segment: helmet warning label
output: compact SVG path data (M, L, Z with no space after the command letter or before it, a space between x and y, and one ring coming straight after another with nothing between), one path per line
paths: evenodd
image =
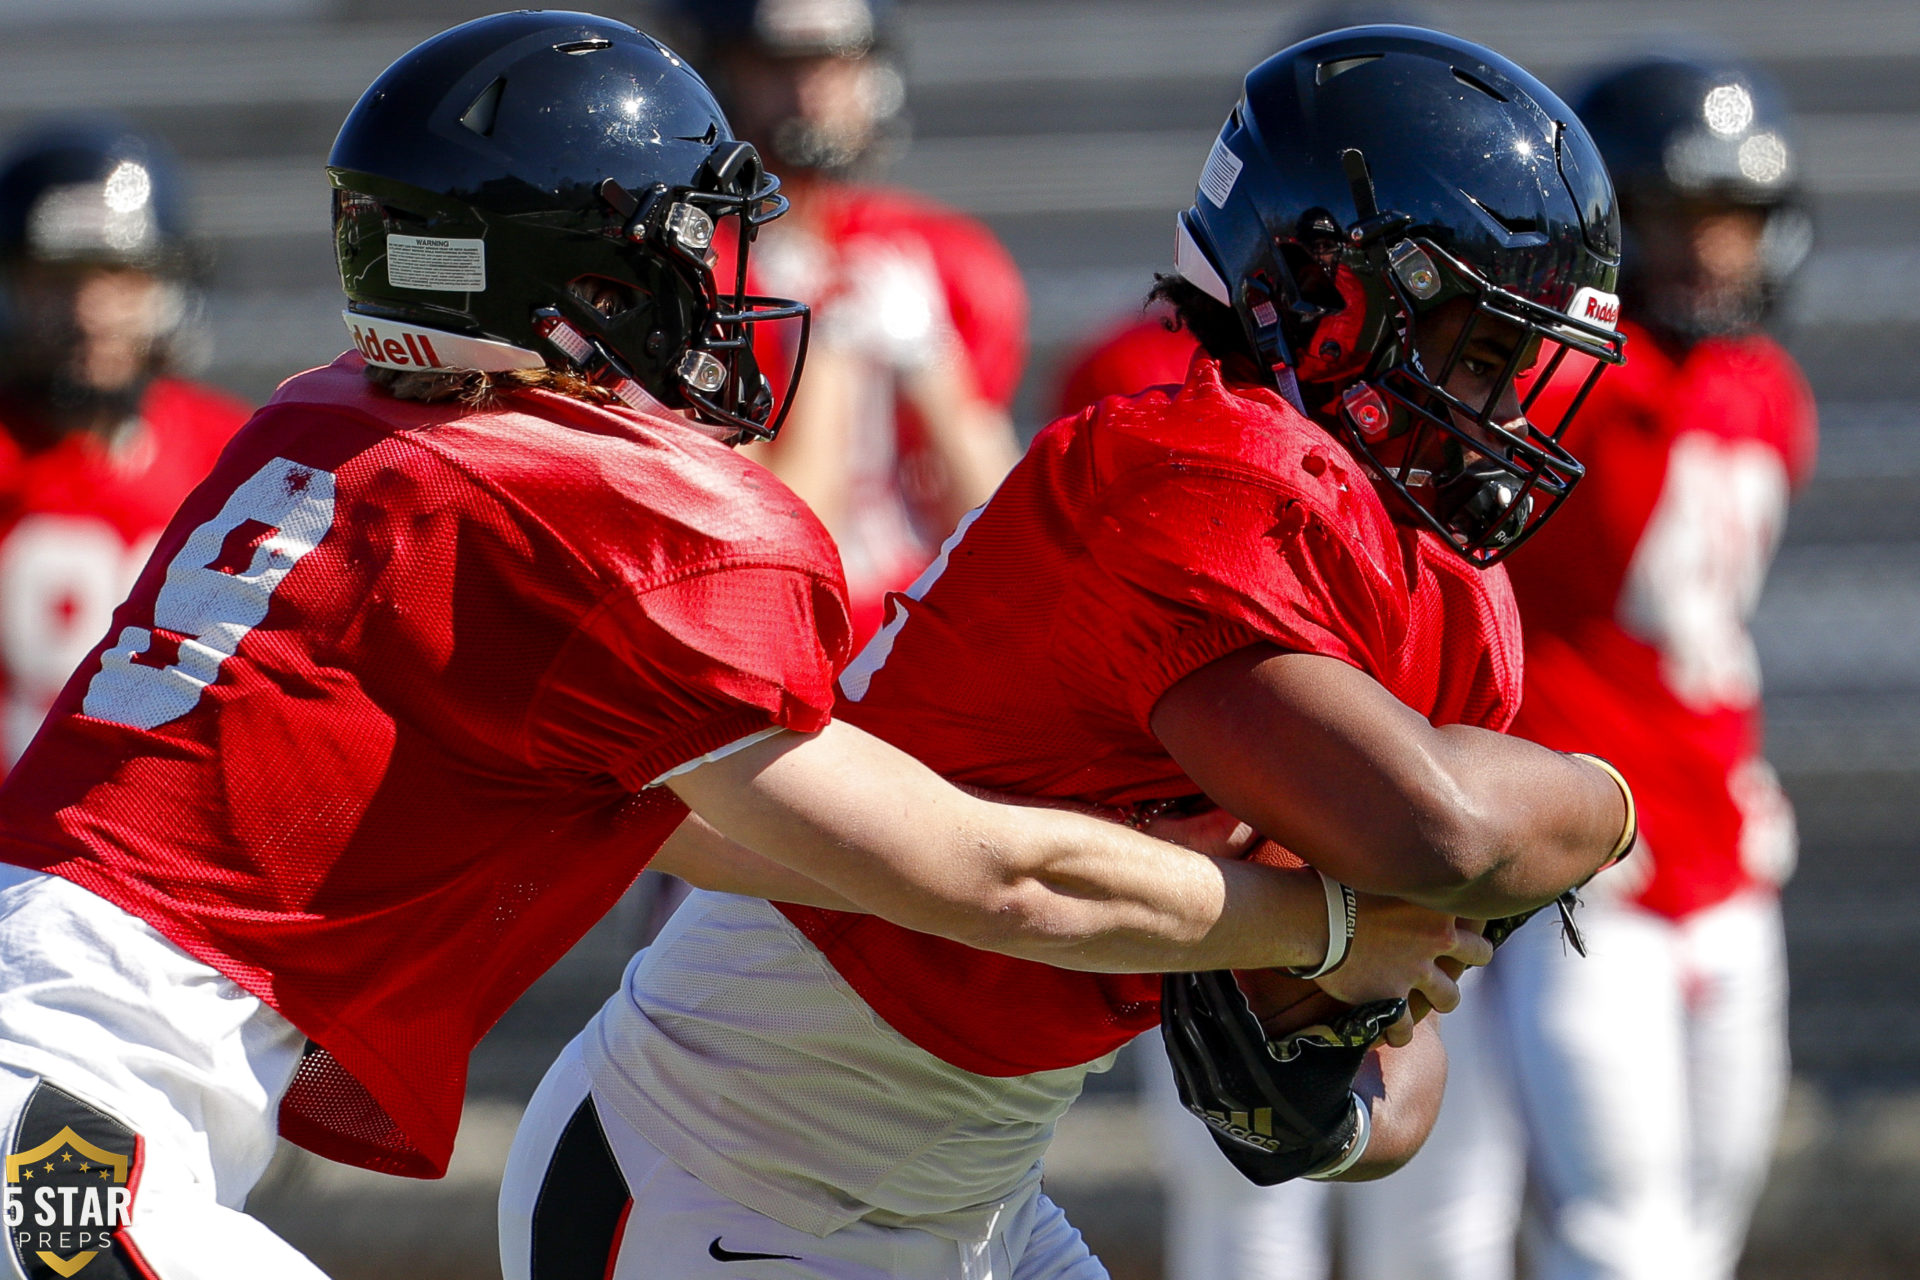
M1214 143L1199 180L1199 190L1218 208L1223 208L1245 163L1226 145L1224 138L1218 138Z
M476 238L438 238L392 234L387 237L387 268L390 287L450 292L482 292L486 288L484 240Z

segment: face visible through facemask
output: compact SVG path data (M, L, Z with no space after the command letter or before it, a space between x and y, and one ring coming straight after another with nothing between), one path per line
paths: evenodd
M839 172L858 162L873 141L882 88L877 64L867 56L826 53L775 57L753 48L731 50L724 56L728 82L733 91L730 111L738 136L753 142L786 174L804 171Z
M89 264L23 262L13 268L8 281L17 332L4 361L8 387L55 424L71 429L111 429L135 412L154 367L156 345L172 319L168 309L178 306L176 291L156 275L135 268Z
M1759 207L1712 200L1645 201L1628 209L1628 226L1635 243L1627 289L1632 311L1666 334L1684 341L1751 330L1760 323L1765 309L1764 248L1769 212Z

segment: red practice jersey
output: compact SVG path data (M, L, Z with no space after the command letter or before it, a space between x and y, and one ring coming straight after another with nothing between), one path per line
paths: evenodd
M617 899L686 812L650 779L737 738L775 725L812 732L828 721L832 679L848 648L843 586L831 544L814 516L771 476L677 418L594 406L547 392L513 393L488 410L397 401L369 386L352 354L289 382L239 435L168 527L107 638L80 668L0 795L0 859L61 875L119 905L269 1003L316 1043L282 1104L282 1133L328 1157L418 1176L443 1173L455 1136L470 1049L507 1006Z
M1394 522L1362 467L1332 437L1267 390L1223 385L1217 362L1196 356L1185 385L1107 401L1045 429L988 505L958 531L842 678L841 716L903 747L951 779L996 790L1117 806L1198 793L1148 728L1160 694L1199 666L1259 642L1338 658L1369 674L1435 722L1505 727L1517 702L1520 655L1517 618L1502 570L1477 571L1436 537ZM1093 1061L1158 1021L1158 978L1077 973L970 949L865 917L787 906L786 912L889 1025L947 1062L982 1075L1011 1076Z
M1626 868L1647 879L1637 895L1643 906L1676 918L1718 903L1753 884L1777 881L1791 855L1791 821L1784 797L1761 758L1760 672L1747 626L1782 529L1789 492L1810 473L1817 435L1812 397L1792 358L1766 337L1707 340L1677 360L1644 331L1628 325L1630 360L1605 374L1569 430L1567 444L1590 472L1550 523L1509 562L1525 623L1527 680L1517 732L1556 748L1592 751L1616 762L1635 789L1643 848Z
M823 342L831 339L861 356L850 398L846 459L847 503L832 529L842 553L858 635L863 639L879 626L885 593L905 587L924 568L949 527L937 503L941 484L924 425L898 388L899 358L939 359L950 344L980 397L1004 409L1012 405L1026 355L1027 296L1017 266L990 231L975 219L914 194L883 187L835 184L807 197L815 202L816 235L801 235L795 227L774 227L754 251L756 289L794 297L814 307ZM911 353L889 352L894 329L917 333ZM790 361L767 353L761 365L778 378ZM831 335L828 331L852 317L854 332Z
M23 447L20 434L0 427L0 704L0 776L23 751L73 670L105 633L115 606L121 602L181 499L209 472L224 445L248 417L248 407L221 393L178 380L164 378L151 385L140 404L140 428L110 442L92 433L71 433L42 448ZM18 411L0 407L0 418Z

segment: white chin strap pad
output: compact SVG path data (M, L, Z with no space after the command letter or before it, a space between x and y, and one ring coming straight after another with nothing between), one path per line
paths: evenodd
M1175 269L1178 275L1223 305L1232 306L1231 294L1227 286L1192 236L1182 215L1176 215L1175 258Z
M471 370L490 372L546 368L546 359L532 351L503 342L471 337L385 319L378 320L346 310L341 314L354 346L369 364L391 369L452 371Z

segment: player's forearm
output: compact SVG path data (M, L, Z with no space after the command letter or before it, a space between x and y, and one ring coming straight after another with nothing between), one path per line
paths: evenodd
M859 910L845 897L781 864L756 853L721 834L696 814L690 814L649 863L650 868L679 878L698 888L834 910Z
M1462 725L1437 728L1361 671L1331 657L1252 646L1203 667L1166 692L1153 712L1153 730L1184 770L1215 801L1324 872L1356 888L1475 918L1511 915L1540 905L1589 876L1614 850L1626 821L1624 800L1611 779L1596 768L1516 738Z
M1419 1151L1437 1119L1447 1075L1447 1057L1432 1018L1418 1025L1412 1041L1403 1047L1380 1046L1369 1053L1354 1084L1354 1089L1368 1104L1370 1119L1370 1136L1366 1151L1353 1167L1332 1180L1346 1182L1375 1180L1399 1170Z
M804 382L777 440L743 448L743 453L769 470L799 496L830 529L840 527L849 501L849 425L854 416L853 373L848 356L817 346L809 355Z
M816 735L780 735L681 775L668 784L699 814L731 839L829 889L858 908L907 927L994 951L1082 970L1120 972L1313 965L1324 956L1327 943L1326 901L1317 875L1210 859L1110 823L1068 811L997 804L966 794L884 742L837 722Z
M996 831L991 838L1003 851L992 874L922 927L985 949L1073 969L1100 972L1148 972L1314 965L1325 955L1327 942L1325 898L1318 875L1210 858L1074 813L983 805L981 824Z
M941 514L950 524L987 499L1021 456L1017 438L1007 414L993 403L980 397L954 361L940 361L909 376L904 382L909 397L920 417L930 446L942 474Z
M1589 877L1615 852L1628 824L1626 799L1612 777L1590 763L1521 739L1459 725L1434 731L1446 746L1438 754L1451 770L1461 797L1445 825L1435 833L1436 847L1454 883L1435 886L1426 904L1474 918L1498 917L1536 908Z

